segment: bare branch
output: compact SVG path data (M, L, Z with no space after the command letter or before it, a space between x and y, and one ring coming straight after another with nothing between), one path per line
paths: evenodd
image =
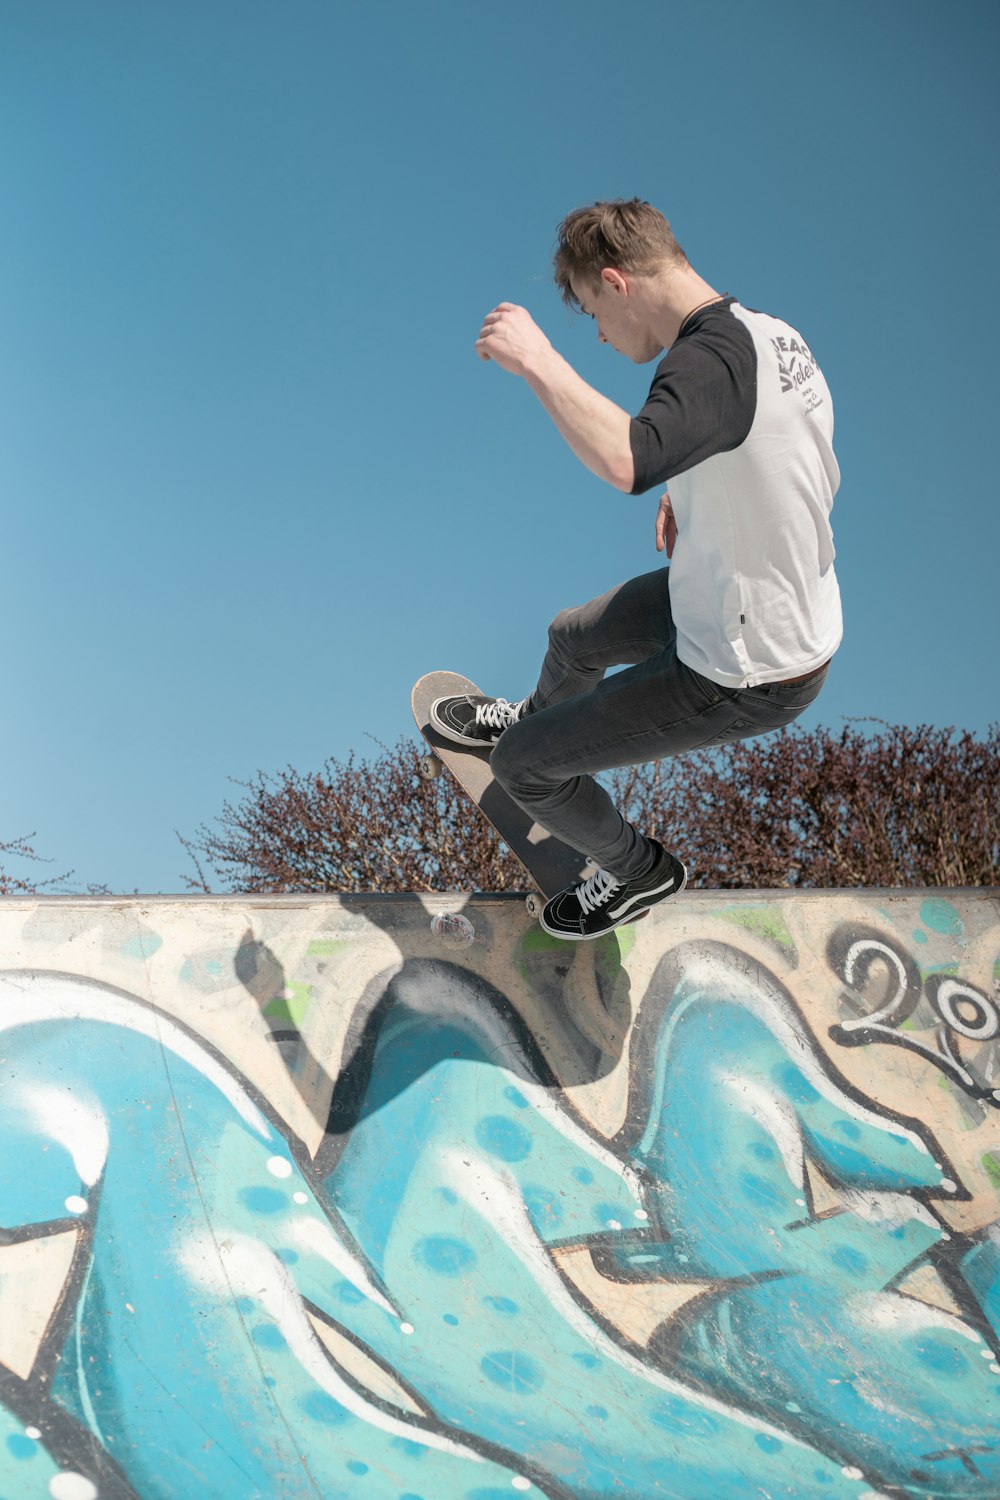
M876 732L864 733L850 720L840 732L794 730L652 765L625 768L604 778L620 806L635 824L674 848L692 868L692 885L719 888L977 885L996 884L1000 873L1000 724L981 741L967 732L873 722ZM197 873L186 878L191 889L208 892L213 880L226 891L405 891L525 889L530 882L503 842L447 776L429 782L419 772L422 747L404 739L372 760L328 760L320 773L303 774L293 768L240 783L241 799L226 803L215 824L181 840Z

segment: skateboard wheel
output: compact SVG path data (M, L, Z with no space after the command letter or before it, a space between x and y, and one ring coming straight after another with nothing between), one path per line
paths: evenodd
M535 919L540 917L545 903L543 897L537 892L531 892L526 898L525 904L529 915Z
M433 754L425 754L420 761L420 769L422 776L428 779L436 779L442 774L443 764L439 757Z

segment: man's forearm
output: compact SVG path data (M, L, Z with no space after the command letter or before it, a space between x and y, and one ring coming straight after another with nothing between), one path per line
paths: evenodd
M554 349L549 348L542 357L526 371L524 377L577 457L596 475L621 491L630 492L634 482L634 465L629 437L631 420L629 414L588 385Z

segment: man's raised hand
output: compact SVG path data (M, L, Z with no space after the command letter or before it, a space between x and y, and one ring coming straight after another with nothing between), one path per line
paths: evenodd
M533 364L551 350L550 342L524 308L504 301L486 315L475 347L480 359L494 361L503 369L516 375L524 376Z
M665 547L668 560L672 557L677 535L677 529L668 491L664 491L660 499L655 528L656 550L662 552Z

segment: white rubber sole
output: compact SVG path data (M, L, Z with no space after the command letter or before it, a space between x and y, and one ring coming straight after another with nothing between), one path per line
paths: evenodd
M687 867L673 856L683 872L682 879L677 887L658 899L650 901L636 910L630 911L608 926L592 933L573 933L556 930L547 926L544 920L544 912L539 918L539 924L547 934L559 940L574 942L592 941L607 935L620 927L635 921L655 907L680 895L686 887L688 878Z

